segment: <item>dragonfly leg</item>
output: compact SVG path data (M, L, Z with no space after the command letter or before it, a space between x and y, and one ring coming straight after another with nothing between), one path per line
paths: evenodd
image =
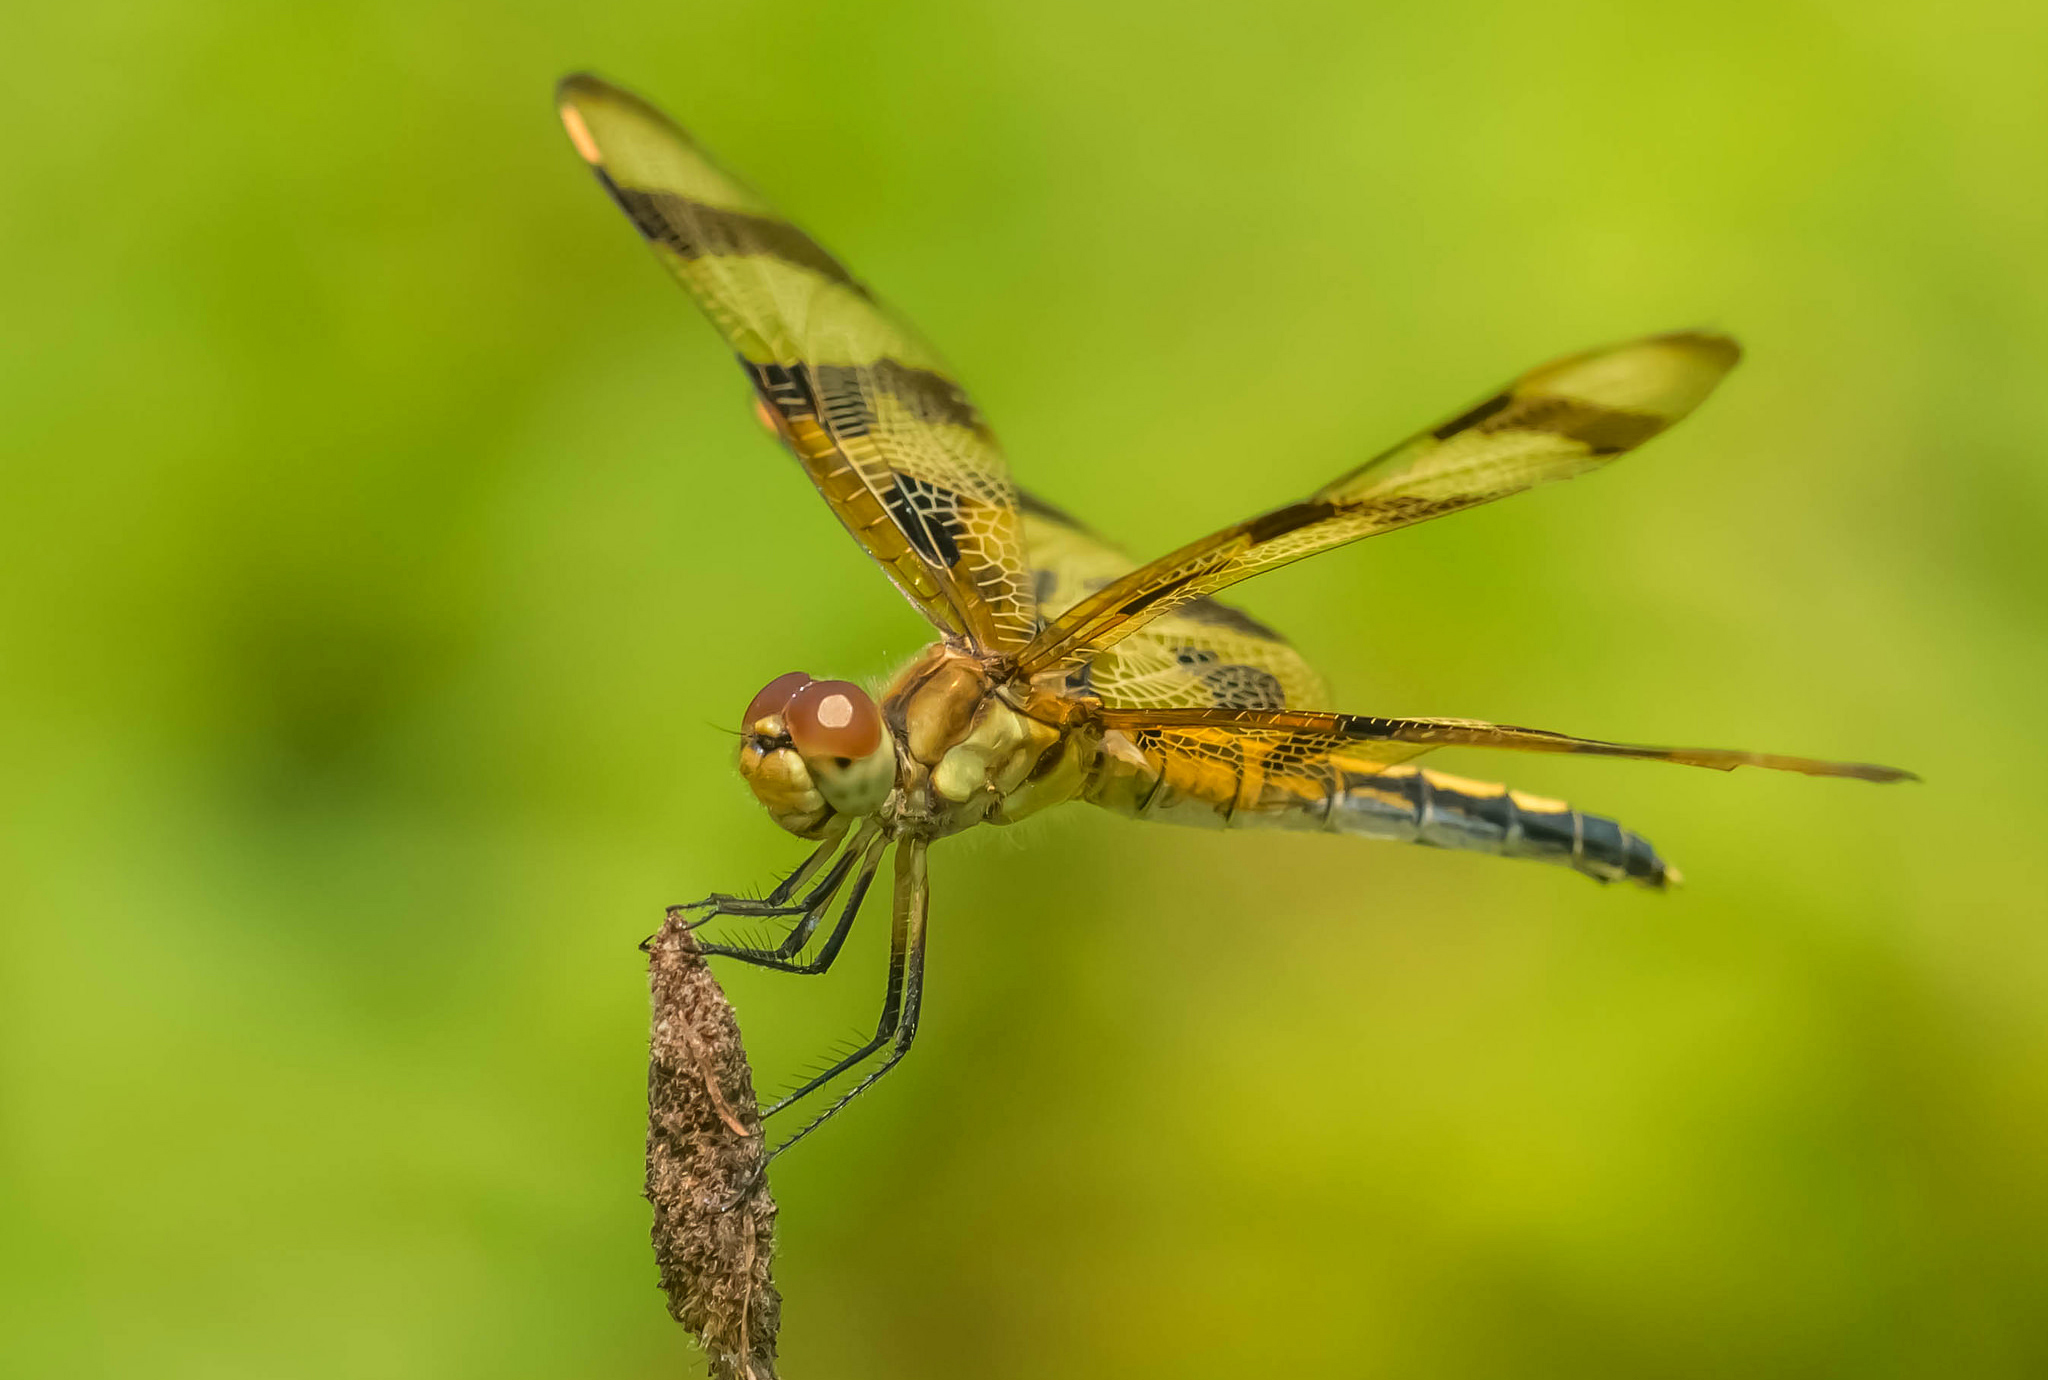
M764 900L767 904L775 906L785 905L801 886L831 858L840 844L846 841L846 833L843 825L836 829L801 863L781 880Z
M829 1119L888 1072L909 1052L918 1026L925 960L928 901L926 842L912 839L900 845L897 855L890 963L884 1005L873 1039L765 1110L764 1118L785 1109L886 1048L883 1060L812 1120L769 1153L764 1162L782 1154L823 1125Z
M764 897L746 897L716 892L702 900L671 909L705 910L708 918L723 915L756 918L769 918L799 915L836 891L860 850L866 836L871 836L875 827L870 821L849 840L843 826L824 841ZM799 890L838 852L838 861L802 900L793 900Z
M836 893L819 896L780 944L770 951L735 945L704 944L699 947L705 955L726 957L772 970L800 974L818 974L829 970L841 950L879 866L888 839L878 833L850 848L844 864L850 866L857 856L860 864L839 918L818 954L806 963L796 959L815 932Z

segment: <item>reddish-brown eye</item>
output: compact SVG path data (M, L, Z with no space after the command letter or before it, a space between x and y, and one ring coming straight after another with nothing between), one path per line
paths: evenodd
M825 680L806 683L789 698L783 710L785 724L799 753L806 757L830 757L856 760L868 757L882 745L884 728L878 706L860 687L850 682Z
M742 732L752 733L759 720L766 717L783 714L792 696L799 690L813 682L806 672L790 672L777 677L758 693L747 708L742 725Z

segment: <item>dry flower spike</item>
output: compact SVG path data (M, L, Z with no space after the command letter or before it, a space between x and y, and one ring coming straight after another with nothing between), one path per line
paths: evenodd
M770 1276L776 1208L761 1170L765 1147L751 1076L734 1014L693 940L685 912L673 909L648 945L652 1002L646 1194L654 1209L653 1246L671 1314L702 1343L713 1380L776 1380L775 1353L781 1301Z

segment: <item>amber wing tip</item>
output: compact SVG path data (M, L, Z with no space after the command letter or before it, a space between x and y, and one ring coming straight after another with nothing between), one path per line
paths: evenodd
M587 134L591 123L602 125L610 121L641 122L672 133L687 142L688 137L663 110L628 90L587 71L578 71L561 77L555 87L556 106L580 152L589 162L598 163L576 134L580 125Z

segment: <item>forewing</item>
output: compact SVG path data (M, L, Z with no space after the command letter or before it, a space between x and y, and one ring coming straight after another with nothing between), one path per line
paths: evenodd
M1457 746L1654 760L1720 770L1752 766L1810 775L1887 782L1918 779L1911 773L1893 767L1732 750L1635 745L1582 738L1548 731L1462 719L1401 719L1296 711L1161 710L1135 711L1104 709L1101 719L1106 730L1145 737L1165 750L1216 763L1244 759L1247 752L1270 771L1315 772L1334 760L1353 771L1403 762L1435 748Z
M991 651L1020 650L1037 626L1015 497L999 448L973 404L916 334L886 311L832 256L709 159L684 132L654 107L593 77L579 74L562 82L557 99L570 138L620 207L738 355L770 419L842 522L935 625Z
M1025 674L1078 665L1181 606L1259 572L1371 535L1404 527L1589 471L1641 444L1691 412L1737 361L1740 349L1725 336L1692 332L1653 337L1560 360L1530 371L1494 395L1342 476L1308 498L1214 534L1118 578L1049 622L1019 659Z
M1068 681L1075 691L1096 695L1104 704L1129 708L1310 708L1327 701L1322 679L1280 634L1233 607L1202 597L1188 602L1075 668ZM1052 618L1133 568L1134 563L1121 551L1067 515L1027 494L1020 494L1025 536L1041 618Z

